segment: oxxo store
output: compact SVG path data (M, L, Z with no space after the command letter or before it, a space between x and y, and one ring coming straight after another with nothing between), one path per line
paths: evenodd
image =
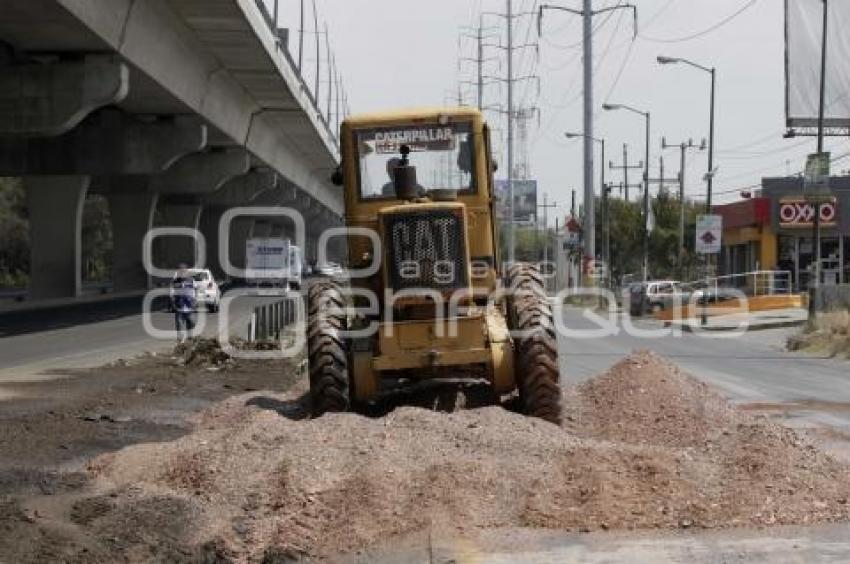
M725 274L737 274L758 270L785 270L790 272L794 289L800 291L808 289L814 277L816 260L820 260L822 285L850 283L850 177L832 177L831 182L832 200L820 206L821 242L819 254L815 248L814 229L815 207L804 199L802 178L763 178L761 195L752 199L716 207L715 211L724 217L724 239L720 265Z

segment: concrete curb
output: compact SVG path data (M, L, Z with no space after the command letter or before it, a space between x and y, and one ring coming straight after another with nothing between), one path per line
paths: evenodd
M757 324L751 325L746 328L746 332L795 327L804 325L808 322L805 320L791 320L781 322L762 324ZM704 332L713 332L736 331L741 330L737 327L731 326L720 326L710 327L712 326L694 328L691 324L683 324L679 327L685 332L691 333ZM674 324L667 322L664 327L669 327Z
M65 298L31 302L31 301L20 302L12 305L0 306L0 315L12 313L23 313L42 310L106 302L110 301L144 296L148 290L130 292L99 294L74 298Z

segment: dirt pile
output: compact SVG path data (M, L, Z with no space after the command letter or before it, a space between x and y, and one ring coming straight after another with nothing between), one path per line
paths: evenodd
M566 393L571 415L565 427L578 436L633 444L681 447L700 447L710 438L734 427L746 418L729 405L726 399L702 382L682 372L678 367L653 354L635 354L616 365L608 372Z
M819 314L814 322L807 325L802 332L789 338L787 344L787 348L792 351L805 351L825 353L832 357L841 357L850 358L850 312L846 311Z
M224 351L218 339L212 338L194 338L175 345L171 356L179 366L219 369L230 369L238 362L231 355ZM241 351L256 351L263 352L280 350L280 344L272 341L259 341L251 342L240 339L231 339L230 344L234 349Z
M89 471L110 494L109 504L95 503L98 514L86 520L85 526L95 537L116 537L140 555L156 555L164 546L189 546L237 560L306 555L321 557L354 550L431 527L456 533L486 527L540 527L570 530L681 528L824 522L849 519L850 471L786 429L728 407L721 397L665 361L650 354L636 354L597 379L569 392L567 400L574 417L563 429L495 407L445 414L405 407L377 420L347 413L310 420L297 396L246 395L220 403L199 416L195 432L173 443L140 445L94 459ZM176 508L196 525L165 531L161 540L146 532L142 539L124 538L122 531L148 531L162 515L174 521ZM116 531L115 516L124 520Z

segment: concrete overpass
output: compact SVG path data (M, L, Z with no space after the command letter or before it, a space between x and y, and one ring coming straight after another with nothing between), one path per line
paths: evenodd
M217 222L229 207L286 205L302 211L309 227L308 255L312 255L319 231L342 221L342 191L328 181L339 160L335 123L341 116L325 115L297 71L285 44L286 30L275 30L260 1L246 0L5 0L0 14L0 176L23 177L28 199L32 250L30 298L76 297L81 291L81 223L86 194L104 194L109 204L114 243L113 285L116 292L146 289L150 282L142 263L142 238L154 226L198 228L207 238L212 268L218 268L219 246L228 245L238 267L245 240L252 232L291 233L287 223L255 226L250 216L239 219L229 242L217 241ZM170 238L160 268L170 268L194 258L194 244Z

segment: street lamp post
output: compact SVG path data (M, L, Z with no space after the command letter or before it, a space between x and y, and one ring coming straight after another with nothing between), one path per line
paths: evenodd
M590 140L600 144L601 148L601 173L600 183L601 189L603 209L603 222L605 237L603 244L603 257L606 269L610 269L610 248L608 236L610 228L610 219L607 194L605 172L605 142L604 138L597 138L589 135ZM581 138L585 138L586 134L579 132L566 132L565 135L568 139ZM590 257L595 260L596 257Z
M815 190L811 197L814 210L813 224L814 228L813 246L814 266L814 282L810 296L810 316L813 320L817 310L817 301L820 288L821 268L821 203L825 195L821 190ZM828 36L828 0L822 0L823 8L820 81L817 145L817 152L819 157L823 154L824 144L824 135L826 75Z
M707 189L706 204L706 215L710 215L712 211L713 179L715 174L714 163L715 129L715 105L716 83L716 67L707 67L683 58L661 56L657 56L657 62L662 65L682 63L703 71L710 74L711 80L710 103L709 137L708 158L708 170L706 176ZM703 326L707 324L708 279L711 260L706 254L706 295L704 298L704 304L701 322Z
M644 173L643 216L643 244L642 277L644 283L648 281L649 247L649 214L650 210L649 183L650 146L651 120L650 112L645 112L624 104L604 104L603 109L609 111L623 109L642 116L645 118L646 127Z
M682 63L686 64L710 74L711 78L710 103L710 107L708 159L708 170L706 176L707 188L706 209L706 213L710 215L712 208L713 180L715 174L714 165L715 123L716 67L710 68L688 60L681 58L658 56L656 61L662 65Z

